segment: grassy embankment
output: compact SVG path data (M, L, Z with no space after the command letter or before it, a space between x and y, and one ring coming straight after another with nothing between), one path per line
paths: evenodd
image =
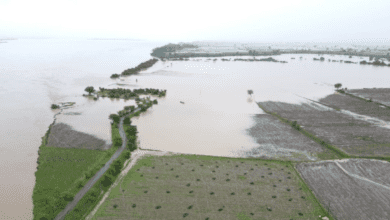
M179 155L175 156L147 157L138 161L125 177L120 184L113 188L109 196L98 210L93 219L179 219L183 218L196 219L293 219L299 218L310 219L317 219L319 215L328 216L326 210L322 207L313 194L295 170L291 162L284 161L218 157L193 155Z
M118 112L118 115L114 114L110 115L110 118L112 118L115 124L119 123L120 117L127 115L124 119L123 127L125 132L127 141L126 150L112 163L107 171L91 188L83 197L78 203L75 208L66 215L64 219L80 219L85 218L87 214L93 210L93 209L98 203L102 198L104 194L115 181L122 169L125 164L126 160L130 158L130 152L136 150L137 148L136 140L137 128L131 125L131 118L135 116L139 116L141 112L145 111L152 106L152 103L157 104L157 99L152 102L146 102L145 100L141 100L138 106L141 110L137 112L133 112L136 110L134 106L126 106L124 110Z

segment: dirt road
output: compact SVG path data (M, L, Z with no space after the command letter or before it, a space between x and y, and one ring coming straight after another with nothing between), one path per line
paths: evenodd
M55 220L63 220L67 213L73 209L77 204L79 201L88 191L103 175L109 168L111 164L114 160L118 158L125 148L127 141L125 132L123 128L123 122L124 118L123 116L120 120L119 127L119 132L121 137L123 141L122 146L118 149L107 163L93 176L75 196L73 200L69 203L67 205L64 210L63 210L56 216ZM141 110L140 108L136 108L133 113L135 113Z

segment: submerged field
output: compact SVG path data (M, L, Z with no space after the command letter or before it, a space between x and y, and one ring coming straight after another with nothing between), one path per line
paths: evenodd
M318 160L319 158L324 159L330 159L326 156L332 153L328 150L290 126L281 122L274 116L266 114L257 114L252 117L255 123L254 126L247 130L249 135L253 137L260 146L251 150L246 152L246 156L249 157L274 158L274 159L302 161L303 160Z
M355 159L354 160L334 161L327 161L311 163L304 163L297 165L297 169L313 191L325 209L329 208L332 215L339 219L390 219L390 164L383 161Z
M348 90L348 93L369 99L372 98L373 101L379 102L384 104L388 106L390 106L390 89L388 88L374 88L372 89L354 89Z
M325 141L337 147L348 154L360 156L390 156L390 130L388 129L379 127L371 123L353 117L347 114L328 108L322 107L314 103L298 105L280 102L272 102L259 102L259 105L267 111L274 112L291 121L296 121L302 128Z
M316 219L319 215L325 216L326 212L318 203L316 199L299 176L290 162L283 162L252 159L226 158L207 156L189 156L181 155L176 156L148 157L140 160L111 192L109 196L98 210L93 219L219 219Z
M362 115L368 116L390 122L390 109L384 108L377 104L372 102L368 102L361 99L352 97L344 94L339 93L337 94L333 94L319 100L322 103L332 106L339 109L346 110Z

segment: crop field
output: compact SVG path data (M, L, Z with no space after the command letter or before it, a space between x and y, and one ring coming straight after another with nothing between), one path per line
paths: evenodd
M177 155L173 156L147 157L139 160L136 164L113 190L92 219L198 219L288 219L317 219L321 216L326 216L326 212L320 205L312 193L299 176L290 162L275 161L254 159L230 158L190 155Z
M384 104L388 106L390 106L390 89L388 88L377 88L375 89L354 89L348 90L348 93L369 99L372 98L373 101L376 101Z
M104 150L109 148L110 146L105 143L107 142L92 135L81 132L76 131L72 129L69 125L62 123L58 123L54 124L49 135L48 142L47 146L53 146L61 148L74 148L85 149Z
M305 130L349 154L360 156L390 156L390 129L382 128L365 121L357 119L351 116L329 108L321 108L315 104L303 104L299 105L280 102L259 102L261 107L270 112L274 112L291 121L296 121Z
M329 209L331 214L337 219L390 219L390 169L389 163L381 161L370 160L354 159L355 160L332 161L328 161L309 163L302 163L296 166L303 178L312 190L323 206L327 210Z
M337 108L347 110L358 114L365 115L383 120L388 121L390 122L390 109L381 107L373 102L369 102L343 94L333 94L319 100L322 103L324 103L331 106L335 106Z
M316 142L305 136L295 129L285 123L281 123L278 119L271 115L265 114L258 114L253 116L255 124L252 128L248 129L248 134L252 136L260 146L247 152L246 151L246 156L251 157L271 158L281 160L294 160L298 161L311 160L318 160L318 154L320 154L321 159L329 159L325 156L331 154L328 149L324 148Z

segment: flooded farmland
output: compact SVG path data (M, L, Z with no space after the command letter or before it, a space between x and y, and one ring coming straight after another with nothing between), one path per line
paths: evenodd
M2 105L0 162L1 167L7 167L0 172L1 183L0 189L2 200L0 204L0 213L10 218L31 218L32 214L31 196L34 183L38 148L41 143L41 139L58 110L51 110L50 105L54 103L67 102L77 102L74 106L65 110L57 117L57 121L70 125L75 130L91 134L110 143L110 129L108 115L117 112L127 105L133 105L134 101L104 98L95 101L82 96L85 86L112 88L120 87L129 89L140 88L155 88L167 90L167 97L157 99L160 103L132 121L139 129L140 148L199 154L238 157L245 157L253 149L260 146L247 130L255 126L254 115L265 114L255 103L262 101L277 101L291 103L307 102L297 95L317 100L334 92L334 84L340 82L350 89L368 87L386 87L389 80L388 67L365 66L335 62L326 62L312 61L316 55L287 54L273 57L274 59L287 61L287 63L232 61L235 57L226 57L229 61L214 61L201 58L199 60L158 62L150 69L136 76L127 77L123 80L111 80L109 76L135 66L150 58L150 50L164 43L113 41L72 41L50 40L18 40L1 45L0 68L2 82L0 90ZM347 60L346 56L332 56L332 59ZM249 88L255 92L251 97L246 93ZM362 60L358 56L352 59Z

